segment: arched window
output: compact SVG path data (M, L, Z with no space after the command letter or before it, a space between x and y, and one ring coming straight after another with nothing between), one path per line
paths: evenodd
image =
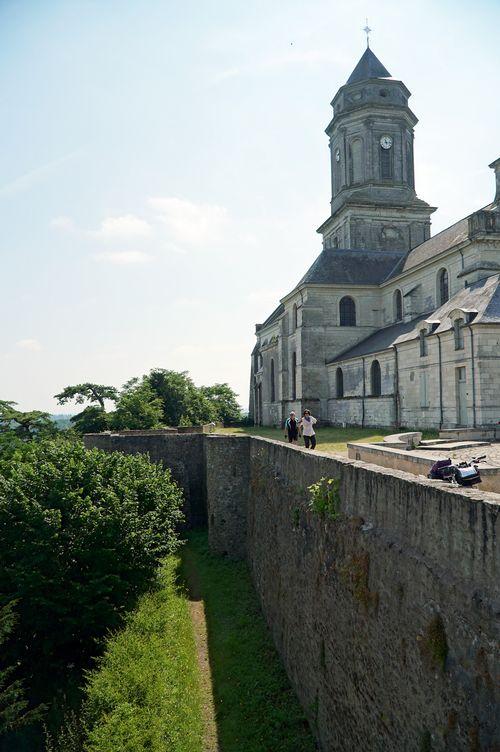
M344 392L343 373L342 368L338 367L336 371L336 396L339 400L344 397Z
M292 316L293 328L294 332L297 329L298 325L298 314L297 305L295 304L293 305Z
M339 307L340 317L340 326L356 326L356 308L354 300L348 296L344 296L340 301Z
M292 399L295 400L297 393L296 387L297 379L297 371L296 352L294 352L292 356Z
M271 402L275 402L275 376L274 359L271 359L270 366L270 386Z
M447 270L443 268L438 273L438 305L441 306L449 300L449 279Z
M378 360L374 360L371 365L370 377L371 387L371 395L376 397L381 395L381 372L380 365Z
M403 316L402 297L401 291L399 289L394 292L393 300L394 316L394 321L402 321Z

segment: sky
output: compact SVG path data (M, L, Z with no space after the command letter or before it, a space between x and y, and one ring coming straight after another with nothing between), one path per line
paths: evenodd
M262 322L298 281L322 249L316 228L329 216L330 189L328 143L324 130L331 117L330 101L356 65L366 46L363 30L368 16L372 49L394 77L403 80L413 94L409 104L421 122L416 126L415 158L417 194L439 210L433 215L433 233L494 199L494 177L487 165L500 156L500 99L498 95L500 0L306 0L253 0L0 0L0 135L2 150L0 181L0 399L16 401L21 409L75 412L73 405L60 408L52 397L67 385L89 381L117 386L156 367L188 371L197 385L228 382L246 406L255 323Z

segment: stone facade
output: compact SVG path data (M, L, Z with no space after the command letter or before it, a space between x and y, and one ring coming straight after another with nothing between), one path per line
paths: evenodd
M306 274L264 323L256 326L257 342L251 358L250 412L257 424L281 425L291 409L300 412L307 407L323 422L339 424L441 427L492 425L500 420L500 400L494 388L500 381L500 360L494 356L500 333L500 158L490 165L495 172L496 193L494 202L430 238L430 215L434 209L416 196L413 161L413 128L418 120L408 107L409 91L401 81L394 80L369 49L333 100L334 116L328 127L332 175L331 215L318 230L323 236L323 251ZM380 364L381 386L373 391L370 376L373 361ZM464 345L455 346L453 331L458 320ZM339 379L344 381L343 393L339 388Z

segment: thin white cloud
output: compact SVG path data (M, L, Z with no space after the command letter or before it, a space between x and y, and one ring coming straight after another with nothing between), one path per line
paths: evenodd
M0 198L9 197L23 192L29 189L38 183L42 182L61 165L71 159L79 153L79 149L37 167L12 180L6 184L0 187Z
M125 215L106 217L101 223L100 228L96 231L90 231L91 235L105 241L125 240L129 239L146 238L152 235L152 226L145 220L132 214Z
M30 351L35 352L39 352L43 349L39 341L33 338L25 338L27 339L22 339L16 342L16 346L18 349Z
M98 262L104 262L116 265L134 265L147 263L153 258L148 254L141 251L122 251L118 252L105 252L93 254L93 259Z
M278 55L271 55L258 61L237 67L233 67L222 71L214 76L212 80L214 84L221 83L229 79L244 75L253 75L264 74L271 71L292 66L319 65L326 64L344 66L348 66L351 61L348 56L334 49L300 49L290 48L290 50Z
M76 228L76 227L72 218L67 216L59 216L52 219L48 225L52 228L68 232L73 232Z
M149 199L149 204L157 213L157 219L166 227L169 239L174 242L175 246L209 246L219 243L226 233L229 225L228 213L226 208L215 204L197 203L175 197L156 197Z

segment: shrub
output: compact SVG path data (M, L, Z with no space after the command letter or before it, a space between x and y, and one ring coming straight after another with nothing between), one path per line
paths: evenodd
M333 519L339 518L340 514L339 510L340 504L340 480L333 478L326 478L322 477L319 481L309 486L308 489L310 493L309 509L323 516L327 516Z
M97 643L108 630L119 626L125 613L150 582L160 559L177 547L176 527L181 519L181 492L171 479L170 474L141 455L131 456L86 449L79 443L44 441L25 445L9 462L0 463L0 601L17 600L18 621L15 641L9 646L9 658L31 668L27 684L35 687L33 700L50 699L62 676L66 679L80 670L98 650Z

